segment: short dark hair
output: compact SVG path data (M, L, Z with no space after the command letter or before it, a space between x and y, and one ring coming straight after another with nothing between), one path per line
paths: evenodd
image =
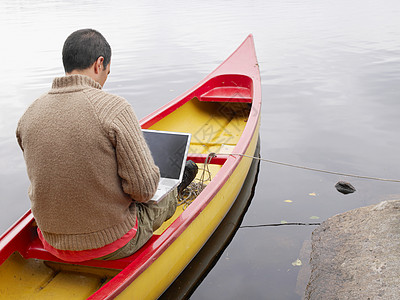
M62 52L62 57L64 68L66 73L69 73L74 70L83 70L91 66L100 56L104 57L103 66L105 69L111 60L111 47L101 33L93 29L82 29L76 31L69 35L64 44Z

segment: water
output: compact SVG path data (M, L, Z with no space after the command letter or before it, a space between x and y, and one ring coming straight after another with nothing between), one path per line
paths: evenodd
M398 152L400 141L398 137L400 102L400 20L400 2L393 0L337 0L315 1L310 0L196 1L13 1L3 0L0 4L0 56L2 60L0 76L0 196L1 205L0 232L5 231L29 206L27 195L28 182L22 155L14 138L17 121L29 104L49 89L53 77L63 75L60 52L66 36L78 28L94 27L104 34L113 48L111 72L104 90L124 96L133 106L140 119L199 81L231 53L249 33L253 33L261 72L263 99L261 133L261 153L264 158L329 170L400 179ZM291 265L301 255L303 243L310 238L313 227L283 226L239 230L217 264L194 293L191 299L301 299L303 277L298 275L301 267ZM400 184L348 178L262 163L256 193L243 224L248 225L287 222L318 222L340 212L400 196ZM349 181L358 189L356 193L345 196L335 191L334 184L341 179Z

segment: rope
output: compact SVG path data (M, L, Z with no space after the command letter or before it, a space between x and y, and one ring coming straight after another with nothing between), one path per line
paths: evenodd
M230 155L234 156L236 155L250 158L255 159L266 162L290 167L302 169L318 172L337 175L351 177L365 179L380 181L391 182L395 182L399 183L400 181L400 180L396 179L390 179L374 177L358 175L356 174L352 174L337 172L308 167L291 164L265 159L258 157L237 153L212 153L214 156L219 155Z
M201 169L202 173L200 179L196 179L191 183L186 188L182 193L178 195L178 206L182 205L184 210L193 202L206 186L205 182L211 181L211 173L209 169L209 165L213 157L216 157L215 153L210 153L206 158L204 163L204 167Z
M240 228L258 228L262 227L279 226L295 225L312 226L317 226L321 224L322 223L311 223L293 222L289 222L287 223L275 223L269 224L251 225L246 225L238 227Z
M188 185L182 193L178 194L178 206L182 206L183 210L185 210L197 197L202 191L204 189L206 185L205 185L200 182L194 181Z

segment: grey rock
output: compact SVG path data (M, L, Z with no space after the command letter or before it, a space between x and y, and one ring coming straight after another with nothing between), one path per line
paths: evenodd
M383 201L376 205L359 208L331 217L321 224L312 234L312 249L310 261L311 275L305 293L305 299L400 299L400 200Z

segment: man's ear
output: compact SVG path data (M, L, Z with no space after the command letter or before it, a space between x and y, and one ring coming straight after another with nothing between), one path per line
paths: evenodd
M94 64L94 70L95 74L99 74L101 70L102 71L103 71L103 67L104 57L100 56L101 57L98 57Z

